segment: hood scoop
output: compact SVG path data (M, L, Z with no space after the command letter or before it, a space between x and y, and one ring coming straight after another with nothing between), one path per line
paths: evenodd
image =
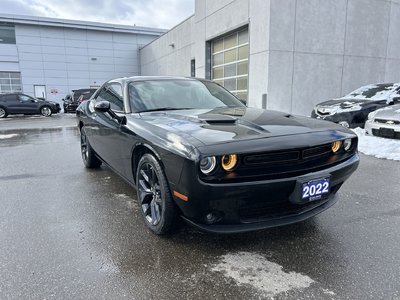
M238 119L237 118L226 115L214 114L207 114L203 115L199 115L199 119L202 121L207 123L211 125L219 125L230 124L234 124L236 123Z

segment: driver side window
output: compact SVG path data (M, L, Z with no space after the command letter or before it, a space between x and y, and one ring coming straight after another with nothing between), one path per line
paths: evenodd
M122 89L121 85L117 83L112 83L114 84L109 84L103 87L98 95L97 94L96 102L103 101L108 101L110 104L112 110L119 112L124 112L124 105L123 100Z

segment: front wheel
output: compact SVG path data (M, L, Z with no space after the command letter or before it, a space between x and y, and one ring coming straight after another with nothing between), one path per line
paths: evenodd
M0 107L0 118L6 118L8 114L6 110L4 108Z
M146 154L140 159L137 170L136 179L138 199L140 203L141 212L148 227L154 233L158 235L166 234L170 232L176 227L177 221L177 208L175 207L166 177L161 166L154 156L150 154Z
M42 113L40 114L46 117L50 117L52 114L51 108L47 106L43 106L45 107L42 107L40 111Z
M80 131L81 133L81 139L80 137L81 143L81 149L82 159L86 168L96 168L100 167L102 163L101 161L96 155L94 151L91 147L89 141L87 137L86 132L84 127L82 127Z

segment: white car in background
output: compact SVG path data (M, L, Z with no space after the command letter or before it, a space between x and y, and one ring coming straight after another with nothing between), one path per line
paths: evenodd
M382 137L396 139L400 139L400 104L380 109L370 113L368 116L368 119L365 124L365 128L366 134Z

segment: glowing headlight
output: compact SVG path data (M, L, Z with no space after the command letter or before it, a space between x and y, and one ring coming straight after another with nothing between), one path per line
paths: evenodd
M345 151L349 151L351 149L352 141L351 139L345 139L343 143L343 144Z
M331 146L332 150L333 153L337 153L340 150L342 143L341 141L336 141L334 142L333 142Z
M234 169L237 164L237 155L235 154L229 154L231 155L226 155L222 156L221 160L221 164L222 168L226 171L230 171Z
M213 155L212 157L208 157L204 158L200 161L200 169L203 174L207 175L214 171L214 170L216 166L216 159Z

